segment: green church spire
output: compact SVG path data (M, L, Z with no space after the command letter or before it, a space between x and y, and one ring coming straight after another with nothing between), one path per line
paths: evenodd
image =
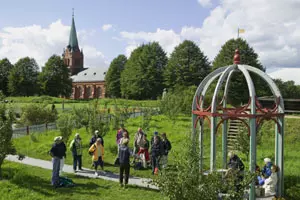
M77 50L79 50L77 35L75 26L74 15L74 10L73 8L72 18L72 22L70 34L69 40L69 44L68 46L72 51Z

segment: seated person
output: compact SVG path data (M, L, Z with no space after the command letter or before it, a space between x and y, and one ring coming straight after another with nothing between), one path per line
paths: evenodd
M243 175L245 166L244 165L240 158L235 154L233 152L229 152L228 156L229 156L228 168L234 170L237 175L237 177L239 181L243 180Z
M270 158L265 158L264 161L265 164L262 170L261 171L262 176L258 176L258 179L259 185L263 185L266 178L267 179L270 175L271 177L272 172L271 169L273 164L272 163Z
M278 177L277 173L278 171L278 167L276 165L272 165L271 170L271 174L268 178L264 180L264 185L262 186L265 190L265 196L275 195L274 194L276 193L275 189L276 191L277 180L278 182Z

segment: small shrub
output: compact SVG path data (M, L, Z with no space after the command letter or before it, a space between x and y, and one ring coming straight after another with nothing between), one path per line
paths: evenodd
M70 137L72 133L72 131L74 127L74 122L73 118L74 118L72 114L66 113L61 113L58 118L57 123L58 128L59 128L61 135L62 136L65 143L67 144Z

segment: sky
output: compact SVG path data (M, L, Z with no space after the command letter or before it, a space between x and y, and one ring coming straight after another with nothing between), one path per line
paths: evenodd
M236 38L238 28L245 29L245 33L240 34L254 49L258 54L260 60L271 77L286 80L295 80L297 84L300 84L300 26L300 0L170 0L85 0L66 0L62 1L54 0L49 1L43 0L0 0L1 9L0 16L0 59L6 57L14 64L19 58L27 56L35 58L41 68L52 54L61 55L68 43L70 27L72 18L72 8L74 8L75 22L80 46L83 50L85 58L85 67L96 67L107 68L112 60L120 54L130 55L133 49L143 43L158 41L169 55L177 45L186 39L194 41L208 57L211 62L219 51L222 45L229 39Z

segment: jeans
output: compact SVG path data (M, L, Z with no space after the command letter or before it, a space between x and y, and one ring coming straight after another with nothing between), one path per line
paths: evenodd
M120 184L123 184L123 174L125 170L125 184L128 184L130 170L130 166L128 162L127 164L120 164Z
M155 170L155 168L159 168L159 157L152 156L152 174L154 174Z
M59 179L60 163L60 158L54 157L52 159L53 166L52 175L52 185L54 186L58 186L59 184Z
M81 171L82 167L82 155L73 155L73 169L76 170L77 168L77 164L78 162L78 167Z

